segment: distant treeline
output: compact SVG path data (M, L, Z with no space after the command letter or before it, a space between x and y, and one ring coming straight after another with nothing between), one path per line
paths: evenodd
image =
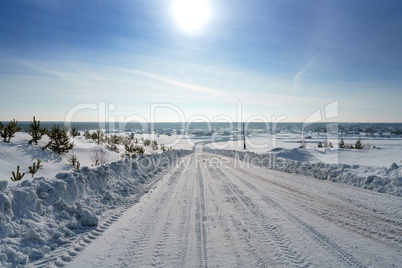
M88 129L89 130L95 130L99 128L107 130L134 131L150 130L152 126L151 123L144 123L132 122L121 124L125 127L121 130L118 122L109 124L108 122L103 123L95 122L72 122L70 125L81 131ZM338 130L341 132L347 130L365 131L370 130L374 131L383 130L398 130L402 131L402 123L338 123ZM190 124L184 124L188 129L229 129L231 124L224 122L212 122L208 123L202 122L193 122ZM304 124L299 122L280 122L276 124L275 123L276 131L287 130L301 130ZM245 122L247 130L265 130L272 131L274 127L273 123L251 122L249 123ZM177 122L158 122L153 124L154 129L175 129L179 130L183 128L183 123ZM325 122L326 123L314 123L307 126L305 130L318 131L326 131L329 123ZM41 121L41 126L49 129L56 125L64 127L65 123L61 121ZM26 132L29 127L30 121L18 121L21 131ZM239 126L241 129L241 123L233 122L233 130L238 130ZM148 127L144 129L143 125ZM2 123L6 123L9 121L5 121Z

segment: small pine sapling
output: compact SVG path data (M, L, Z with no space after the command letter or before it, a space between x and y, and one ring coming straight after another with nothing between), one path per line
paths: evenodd
M57 125L56 125L49 131L48 135L50 140L47 145L43 148L44 150L48 148L52 149L55 152L59 154L67 152L73 148L74 147L74 143L69 141L70 140L67 134L67 130L66 129L62 129Z
M111 135L109 139L109 143L112 144L119 144L121 140L121 137L117 135Z
M326 140L323 144L323 148L328 148L328 140Z
M320 140L317 146L319 148L323 148L323 145L321 141Z
M88 129L85 129L84 131L84 135L85 139L90 139L91 137L91 135Z
M363 149L363 144L362 144L360 139L359 138L355 144L355 149Z
M165 152L167 149L165 145L164 144L160 144L160 150L161 148L162 152Z
M151 140L151 146L153 150L157 150L158 148L158 143L157 142L153 140L152 142Z
M3 142L7 142L8 132L7 125L3 126L5 125L1 124L0 129L0 135L3 139Z
M18 120L17 122L14 118L13 120L9 122L6 126L2 126L1 129L0 134L3 139L4 142L10 142L11 138L15 136L15 133L21 130L21 128L18 124Z
M70 132L70 134L74 139L76 136L80 136L80 132L78 130L75 126L73 126Z
M329 148L333 148L333 145L331 141L329 141L328 146Z
M73 153L75 152L73 151L69 159L68 158L68 162L74 166L75 166L78 160L77 156Z
M145 153L145 149L143 147L139 146L135 146L135 148L137 155L143 155Z
M13 181L18 181L22 179L24 177L25 173L20 173L19 170L20 166L17 166L16 174L15 172L12 172L12 177L9 178Z
M99 127L96 131L97 135L97 142L99 145L102 141L103 143L104 137L104 133Z
M151 143L151 141L147 139L143 140L143 145L145 146L149 146Z
M28 134L29 133L33 139L29 140L29 144L32 144L34 141L37 146L39 140L41 140L42 136L43 136L45 131L40 127L40 123L39 119L37 122L35 116L33 116L33 123L29 124Z
M137 155L143 155L145 152L144 148L140 146L136 145L135 145L132 143L129 143L125 144L125 156L126 156L133 159L137 157Z
M116 144L108 144L107 143L106 148L114 152L119 152L118 148Z
M345 148L345 144L343 139L341 139L339 143L339 148L341 149Z
M18 125L18 121L17 121L14 119L13 121L8 124L12 123L11 124L10 129L8 136L8 142L10 142L10 139L15 136L14 134L19 131L21 131L21 127Z
M32 178L33 178L37 171L42 168L43 165L41 165L41 160L39 159L38 158L36 164L34 161L33 165L28 167L29 169L29 173L32 174Z
M76 162L73 166L73 170L75 171L79 169L80 169L80 163L81 162L77 161Z
M97 142L99 144L101 143L104 137L104 133L103 132L100 128L96 130L96 131L91 134L91 138L92 140Z
M136 149L133 143L125 143L125 156L126 156L133 159L137 157Z

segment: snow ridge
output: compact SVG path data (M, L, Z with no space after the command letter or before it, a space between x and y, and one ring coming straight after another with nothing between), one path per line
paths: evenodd
M189 150L174 150L160 154L142 155L135 159L127 159L98 166L94 168L84 167L78 171L57 174L55 178L51 179L42 177L24 181L16 186L7 186L7 181L2 181L0 187L0 263L2 267L14 267L23 266L43 258L58 248L71 242L78 235L92 230L98 226L101 218L109 211L125 204L125 200L132 203L129 199L132 195L146 192L149 186L159 173L174 165L181 165L180 158L193 152Z
M402 196L402 167L393 162L389 167L375 167L356 165L322 163L311 163L307 161L300 161L279 157L273 154L258 154L253 152L233 150L228 150L212 149L204 146L204 151L224 156L235 158L239 165L244 165L263 166L267 168L284 172L298 174L323 180L346 184L351 186L358 187L400 197Z

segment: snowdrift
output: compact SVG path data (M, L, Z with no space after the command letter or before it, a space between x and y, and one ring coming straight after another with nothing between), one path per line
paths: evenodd
M5 267L24 266L33 261L43 258L45 254L69 242L76 235L97 226L102 215L109 210L123 204L130 196L146 191L147 187L155 176L167 168L180 163L179 158L193 152L188 150L174 150L165 153L142 156L133 160L127 159L91 168L85 167L77 171L57 174L56 178L50 179L42 177L24 181L16 186L7 186L8 181L0 181L0 266Z
M301 161L280 157L274 153L264 154L259 154L252 152L247 152L235 150L221 150L204 147L204 151L229 157L233 157L238 161L246 162L266 167L271 169L289 173L299 174L323 180L327 180L333 182L341 183L356 187L359 187L396 196L402 196L402 168L397 163L393 163L388 167L374 167L357 165L318 163L313 163L306 161ZM296 159L305 159L302 153L292 155ZM279 154L284 156L285 154ZM286 154L288 158L290 156Z

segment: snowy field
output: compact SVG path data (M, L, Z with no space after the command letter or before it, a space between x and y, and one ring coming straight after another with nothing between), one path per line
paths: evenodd
M243 150L243 142L241 138L218 137L196 137L189 135L179 135L135 134L135 138L139 140L144 139L154 140L168 148L177 149L192 150L197 142L206 142L206 147L210 149L244 151L260 154L266 154L277 157L301 162L310 163L343 164L353 166L355 171L364 174L370 173L371 169L389 168L394 163L402 166L402 138L371 138L351 135L344 138L345 144L354 144L359 138L367 149L361 150L338 150L339 137L330 135L327 140L333 142L334 148L316 148L319 141L325 142L327 136L323 133L314 135L307 140L306 149L300 149L301 134L279 134L275 135L263 134L258 134L247 137L246 142L247 150ZM74 150L60 156L54 153L45 153L41 148L48 142L46 135L37 146L27 144L30 137L27 133L18 132L9 145L0 141L0 180L8 180L10 185L17 185L10 180L11 172L15 170L17 165L21 165L21 171L27 173L29 166L38 159L42 160L43 167L36 175L51 178L60 172L72 171L72 166L68 161L72 154L76 155L82 166L94 166L94 155L97 150L103 151L103 162L106 163L120 160L125 147L120 145L118 153L106 149L104 145L98 145L91 140L87 140L82 136L71 139L75 145ZM144 146L145 154L161 153L161 150L154 150L150 147ZM122 135L129 135L129 133L123 133Z
M260 154L272 153L285 158L300 161L337 163L353 165L376 166L389 167L393 162L402 163L402 137L384 138L372 138L356 135L350 135L343 138L333 135L326 136L324 132L320 134L310 135L311 139L305 139L306 143L306 150L294 150L299 148L302 137L300 134L280 134L274 135L264 134L254 135L246 139L246 147L248 151ZM237 150L243 150L243 143L242 139L236 139L222 138L223 142L218 139L208 145L209 148L214 149ZM338 150L338 144L341 139L347 144L354 144L359 138L367 149L361 150ZM317 148L319 141L323 143L327 140L333 143L334 150L327 150Z
M247 142L247 150L243 150L242 140L217 137L206 137L154 135L135 135L139 139L151 139L174 149L166 153L146 146L145 155L133 160L121 160L121 152L113 152L82 137L74 137L74 152L81 164L81 169L74 171L68 160L72 153L59 155L41 150L47 141L44 137L37 146L28 144L29 134L17 133L10 143L0 142L0 267L148 267L152 266L167 267L327 267L400 267L402 250L402 167L402 140L397 138L362 139L363 145L370 145L368 150L347 150L314 148L318 141L325 141L320 135L312 136L305 149L298 149L300 136L286 134L249 136ZM23 173L36 159L42 159L43 168L33 178L27 173L21 182L12 182L9 178L19 164ZM103 165L94 166L93 153L103 151ZM346 144L355 142L359 137L351 136L344 139Z

